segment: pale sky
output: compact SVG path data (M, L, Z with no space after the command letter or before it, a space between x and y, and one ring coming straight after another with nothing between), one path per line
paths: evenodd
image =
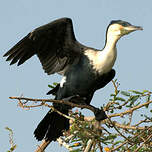
M135 0L129 0L125 1L119 0L54 0L17 0L11 1L9 0L1 1L0 6L0 43L1 41L0 50L0 67L1 71L0 88L1 93L0 126L0 151L7 151L9 147L8 138L8 133L4 128L7 126L13 130L15 141L18 146L15 152L33 151L36 149L36 145L39 144L33 136L33 132L39 122L47 112L49 108L36 108L32 110L23 110L16 105L17 102L12 102L7 98L10 96L19 96L24 95L24 97L43 98L49 98L45 95L48 90L47 83L60 82L60 76L55 75L49 76L44 73L37 57L33 57L23 65L19 67L15 65L10 67L8 62L1 56L18 42L18 41L35 28L61 17L68 17L72 18L76 39L85 45L100 49L104 46L106 28L111 20L119 19L127 21L135 25L143 26L144 30L135 32L122 38L117 44L118 54L117 60L114 68L116 71L116 77L120 83L120 88L123 90L135 89L140 90L147 89L152 90L152 72L151 65L152 51L151 47L152 41L151 34L152 36L152 1L150 0L143 1ZM92 101L92 104L99 107L108 101L109 97L109 94L113 92L113 87L111 82L105 88L96 92ZM57 143L51 143L46 152L60 152L67 151L63 148L60 148Z

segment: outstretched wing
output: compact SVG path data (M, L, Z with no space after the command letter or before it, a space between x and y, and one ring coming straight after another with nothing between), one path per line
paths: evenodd
M22 64L31 57L36 54L39 58L45 72L49 74L52 74L56 72L64 74L64 73L69 65L73 63L80 56L81 52L81 50L75 38L73 29L72 20L69 18L62 18L40 27L31 32L14 46L14 47L7 52L4 56L8 56L9 57L5 60L8 61L12 60L11 61L10 65L14 64L14 63L18 62L18 66Z

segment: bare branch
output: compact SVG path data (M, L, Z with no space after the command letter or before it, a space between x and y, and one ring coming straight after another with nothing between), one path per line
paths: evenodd
M86 148L85 148L84 152L90 152L94 141L93 139L90 139L87 144Z
M139 137L147 130L148 130L146 126L144 127L139 124L142 124L144 122L149 123L147 122L151 122L148 118L148 121L146 117L146 119L139 122L133 126L130 125L132 120L133 112L136 110L146 106L152 103L152 100L147 100L147 102L140 104L122 112L108 115L108 119L98 122L97 128L101 130L102 130L106 129L99 124L104 124L108 123L110 125L114 127L119 136L123 137L125 140L124 142L116 147L114 145L111 149L111 151L115 151L117 150L126 144L130 144L129 149L127 145L126 148L128 148L128 151L134 144L135 138L138 137L141 139L142 144L140 145L143 145L148 142L150 138L149 137L145 139L145 137ZM46 106L50 108L61 115L73 121L75 121L75 118L62 114L61 112L57 110L52 106L46 103L52 103L50 102L64 104L68 105L72 107L85 108L90 110L93 112L95 112L95 108L89 105L81 105L69 102L69 101L62 100L44 99L37 99L18 97L10 97L10 99L17 99L19 102L20 107L25 108L30 108L42 106ZM121 117L128 114L130 115L128 125L117 123L119 122L113 121L109 118L116 117ZM98 141L94 141L93 135L89 137L92 139L88 140L88 143L85 149L85 152L88 152L92 147L94 143L94 146L98 145L98 147L102 152L102 147L103 146L99 145ZM139 135L138 133L132 137L131 138L127 138L124 133L123 135L119 130L120 129L124 129L122 130L127 131L131 130L132 131L128 132L132 134L133 130L137 130L139 131ZM59 142L68 149L69 148L70 148L66 141L60 142L60 137L57 141ZM40 102L39 103L41 104L33 105L25 105L29 102L27 101L32 101L36 103ZM91 121L96 118L94 117L84 117L84 120L89 121ZM42 143L39 148L40 151L36 151L34 152L39 152L43 151L42 150L41 145L44 147ZM115 87L115 93L119 93L116 91L118 86L116 84ZM137 152L141 147L143 146L139 146L137 149ZM21 102L21 100L25 100L27 102ZM103 137L106 132L105 130L103 135ZM149 136L152 138L152 135ZM136 141L135 144L137 144ZM43 144L46 145L46 144L47 143ZM45 146L44 150L46 148Z
M126 114L131 113L136 110L141 108L142 107L143 107L150 104L151 102L152 104L152 100L151 100L147 102L134 107L130 109L123 112L119 113L112 114L108 116L109 118L114 117L121 116L121 117Z
M138 152L140 148L141 149L144 145L145 144L152 138L152 133L141 145L133 152Z
M39 145L38 146L36 150L34 151L37 152L44 152L44 151L46 148L50 143L50 141L43 140L41 144Z
M55 103L59 103L68 105L72 107L85 108L90 110L94 112L96 111L94 111L95 109L91 106L87 105L83 105L77 104L67 101L61 100L47 99L35 99L31 98L17 97L8 97L11 99L23 100L30 101L38 102L47 103L45 102L53 103L51 102Z
M132 145L133 143L130 139L124 136L117 128L108 116L108 119L111 123L117 132L124 138Z
M143 130L147 127L139 127L136 125L132 126L121 124L115 121L113 121L111 120L116 127L123 129L127 129L138 130L136 129L141 130ZM95 117L93 116L87 116L89 117L84 117L84 120L87 121L91 121L95 119ZM111 125L111 123L107 118L105 121L104 119L101 123L100 121L101 124L110 123ZM143 122L145 122L144 120ZM148 122L150 122L149 120ZM108 116L109 118L109 115Z
M152 128L152 126L148 126L150 127L146 127L145 130L141 130L143 131L139 133L132 137L131 140L132 140L137 137L141 136L145 131L146 130L150 130L148 129ZM127 143L128 143L128 141L124 141L123 143L116 147L111 150L111 152L113 152L117 150L121 147ZM127 149L128 151L131 146Z
M69 146L71 145L69 145L64 141L66 140L63 140L60 136L57 140L59 144L64 146L64 147L70 151L74 150Z

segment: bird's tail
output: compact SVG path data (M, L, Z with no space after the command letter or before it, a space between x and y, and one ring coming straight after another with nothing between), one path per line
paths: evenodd
M37 127L34 132L34 134L37 140L39 141L43 139L44 138L46 139L44 140L55 141L56 141L56 139L63 135L63 131L69 129L69 120L63 116L51 110L50 110L42 120ZM62 113L67 115L68 114L68 110L67 109L63 109L59 111L62 112Z

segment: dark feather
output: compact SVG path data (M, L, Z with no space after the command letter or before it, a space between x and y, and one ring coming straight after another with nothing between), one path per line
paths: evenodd
M8 56L7 61L11 61L11 65L17 62L18 62L18 66L22 64L31 57L35 54L38 56L45 72L49 74L52 74L56 72L64 71L64 69L69 63L73 63L77 57L78 58L79 58L79 54L81 54L81 50L78 42L76 41L73 30L72 20L68 18L62 18L40 27L34 30L21 40L11 49L3 56Z

